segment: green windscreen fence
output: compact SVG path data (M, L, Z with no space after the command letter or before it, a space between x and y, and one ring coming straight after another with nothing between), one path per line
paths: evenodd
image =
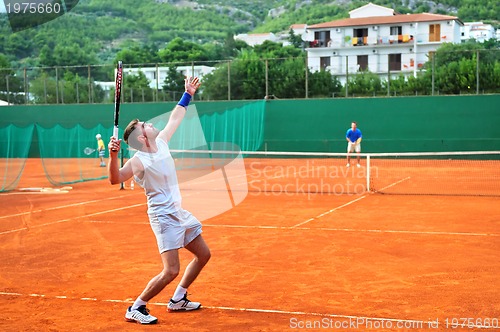
M71 128L66 128L59 125L48 128L37 126L37 131L40 151L40 155L45 173L48 180L55 185L67 184L84 181L102 179L107 176L107 167L101 167L98 153L96 135L100 133L105 143L106 150L105 160L107 161L108 154L107 149L108 138L112 135L112 128L106 128L101 125L91 128L85 128L80 125L77 125Z
M21 177L29 152L32 140L34 125L30 125L25 127L19 127L11 124L3 128L0 128L0 192L8 191L15 189Z
M12 124L0 129L0 136L1 168L3 175L0 190L5 191L15 189L20 178L27 158L31 149L39 148L39 154L45 174L50 183L56 186L86 181L103 179L107 177L107 167L102 167L99 156L96 135L101 135L105 145L105 151L104 162L108 163L109 153L107 147L109 138L112 134L112 126L106 127L100 124L92 126L84 126L76 118L73 126L66 121L49 126L45 123L23 127ZM249 151L255 151L262 147L264 137L265 101L236 104L211 113L208 106L199 113L195 104L191 105L183 121L170 141L171 149L185 150L202 149L220 149L221 143L230 143L234 149ZM139 112L136 116L148 122L152 122L159 130L163 129L168 121L171 112L166 112L149 119L144 119L148 116ZM122 148L124 160L130 157L132 152L123 141ZM120 132L120 137L124 136L122 126ZM36 139L32 139L36 130Z
M231 143L238 146L242 151L256 151L260 149L264 139L264 127L265 105L265 101L260 101L248 104L229 110L223 113L219 113L207 114L200 117L201 123L207 142L212 143Z
M259 101L257 102L245 103L236 107L228 108L221 112L214 112L210 113L199 109L196 104L190 105L184 118L169 142L170 149L175 150L210 149L215 149L214 144L229 143L233 146L245 151L256 151L262 146L264 139L264 131L265 101ZM140 119L153 124L159 130L163 129L170 118L171 112L167 112L149 119Z
M170 140L169 145L175 160L176 168L179 172L179 182L187 182L198 176L206 177L217 168L223 168L227 171L233 167L238 167L242 157L240 151L256 151L262 146L264 139L265 102L259 101L227 109L222 113L216 112L199 115L196 105L189 106L184 120ZM213 155L210 151L227 151L227 154L222 154ZM190 170L190 172L182 172L182 170ZM156 118L153 123L158 123Z
M346 148L345 134L352 121L356 121L363 134L362 153L411 152L488 151L497 151L500 143L500 135L498 129L500 122L500 95L479 96L452 96L385 98L342 98L307 100L230 101L224 102L194 102L189 106L196 106L196 114L187 114L170 143L171 149L188 150L205 146L213 150L213 143L230 143L244 151L290 151L343 153ZM11 172L14 168L20 171L22 167L13 167L14 161L5 159L20 158L14 163L22 162L27 156L18 145L31 146L28 156L43 159L48 178L56 184L97 179L107 176L105 168L100 169L97 153L84 154L85 148L96 149L95 135L100 132L106 145L112 132L112 105L91 105L11 106L2 108L0 123L2 134L3 182L0 188L13 187L10 183L18 177ZM161 130L164 126L175 103L126 104L121 109L120 129L124 129L130 120L136 118L150 122L159 117L161 121L153 124ZM32 130L36 131L31 142L27 138ZM124 143L125 158L129 157ZM106 163L109 154L106 149ZM63 160L74 158L79 160Z

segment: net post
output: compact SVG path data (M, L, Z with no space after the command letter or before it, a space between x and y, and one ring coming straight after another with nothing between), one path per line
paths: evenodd
M120 152L120 167L123 167L124 154L123 151L125 150L121 149ZM125 188L124 189L124 184L122 181L120 184L120 190L124 190Z
M370 159L370 155L367 155L366 160L366 166L367 170L366 175L366 188L367 192L370 192L370 182L371 174L370 176L371 170Z

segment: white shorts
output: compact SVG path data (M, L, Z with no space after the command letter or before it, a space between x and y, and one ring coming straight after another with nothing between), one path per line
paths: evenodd
M348 142L347 151L347 153L356 152L361 152L361 145L360 143L356 144L357 143Z
M199 220L189 212L183 209L178 210L180 211L170 214L154 215L150 215L150 224L156 238L160 254L166 251L184 247L202 233L202 226Z

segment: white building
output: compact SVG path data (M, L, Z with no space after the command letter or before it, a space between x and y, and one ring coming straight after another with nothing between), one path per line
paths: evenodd
M494 27L489 24L485 24L482 22L465 22L463 27L461 27L461 37L462 43L470 39L474 39L478 42L482 42L486 41L490 39L497 39L497 34Z
M300 36L303 41L310 41L314 40L314 35L311 31L307 29L307 24L294 24L290 26L290 30L292 30L295 35Z
M123 71L124 75L137 75L139 71L143 73L149 81L149 86L153 89L159 88L157 89L161 90L168 73L169 67L140 67L138 68L124 68ZM195 76L201 78L206 75L212 72L216 68L207 66L196 65L194 66L177 66L177 71L184 76ZM116 68L115 70L115 77L116 75Z
M138 75L139 70L145 75L149 82L149 87L156 90L156 88L161 91L164 84L164 81L168 74L168 67L140 67L136 68L123 68L124 75ZM216 68L205 66L177 66L177 71L184 76L196 76L200 78L212 72ZM110 82L98 81L93 82L103 89L106 98L110 98L110 91L115 90L115 81ZM114 75L116 78L116 68Z
M279 38L275 34L271 33L257 33L255 34L239 34L235 36L234 37L235 40L241 40L245 42L250 46L254 46L259 45L263 43L267 40L274 42L278 42Z
M115 89L116 85L115 81L110 82L102 81L94 81L94 84L101 87L103 91L108 92Z
M401 15L392 9L369 3L350 12L350 18L308 26L308 30L314 32L314 39L307 49L309 66L312 71L329 70L344 84L348 75L363 70L378 74L383 78L387 78L388 73L394 78L402 73L406 76L417 74L417 70L423 66L429 59L429 55L434 52L445 42L461 43L461 35L460 28L464 25L457 17L425 13Z

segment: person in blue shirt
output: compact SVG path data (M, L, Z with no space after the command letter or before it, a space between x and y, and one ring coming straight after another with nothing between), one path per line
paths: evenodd
M360 167L360 157L361 147L362 135L361 131L357 128L357 123L353 121L351 124L351 128L347 130L346 137L347 143L348 141L347 152L347 167L350 167L350 153L355 152L358 154L357 157L357 167Z

